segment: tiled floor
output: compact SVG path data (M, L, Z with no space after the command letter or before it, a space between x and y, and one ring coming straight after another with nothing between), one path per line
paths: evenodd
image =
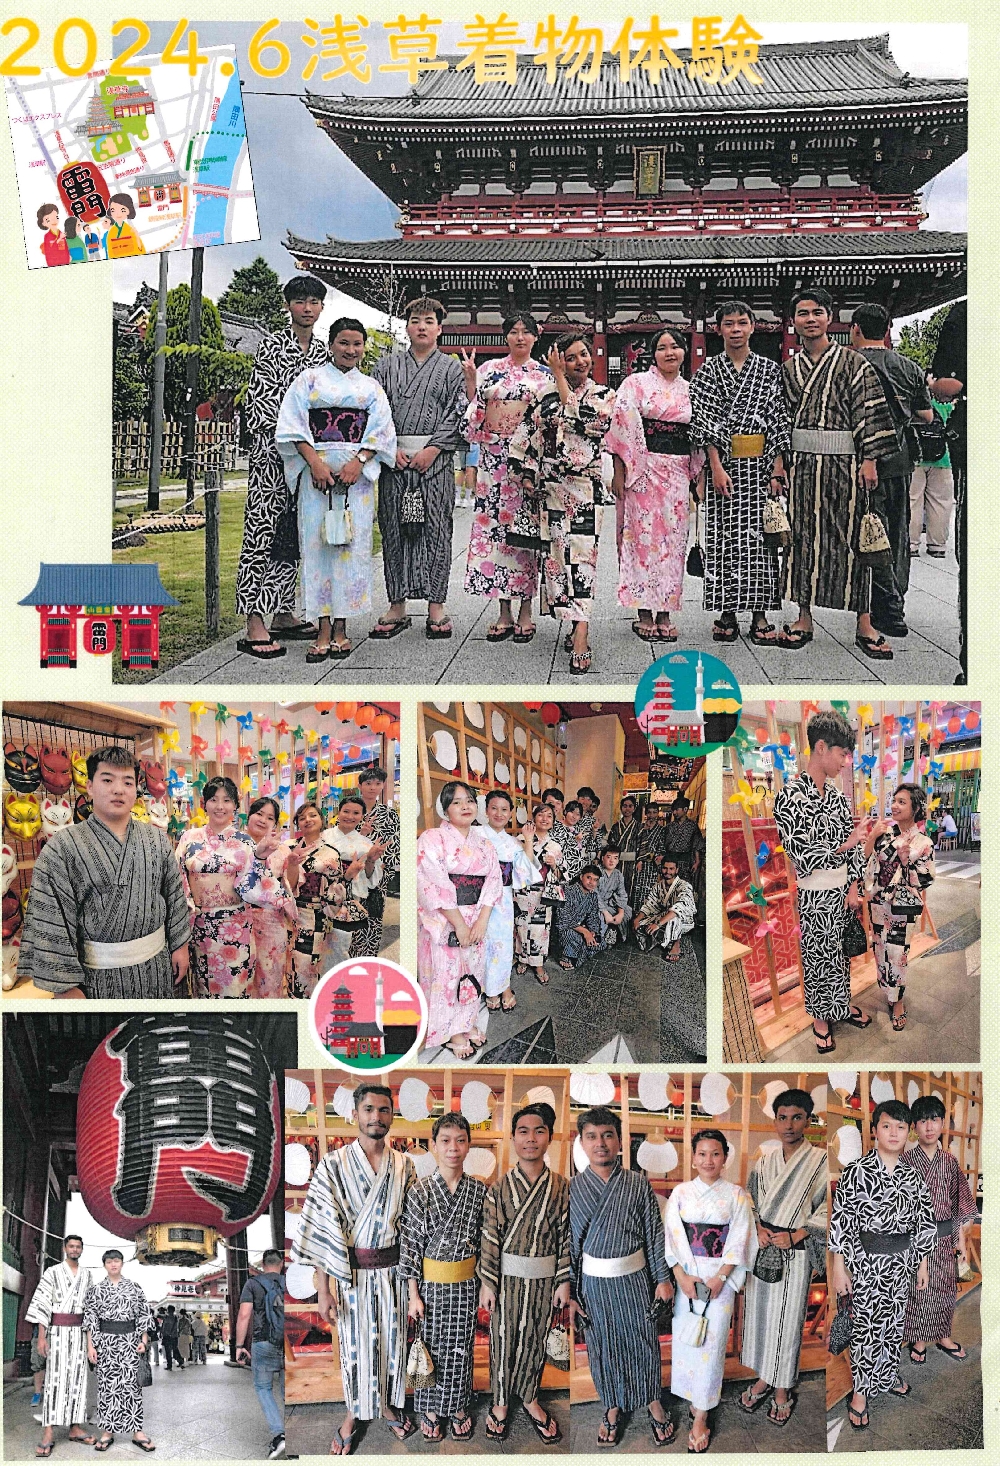
M511 1407L509 1434L503 1444L485 1440L485 1415L490 1402L488 1396L478 1395L473 1405L474 1435L470 1442L455 1441L449 1436L439 1444L425 1444L418 1432L405 1443L398 1441L383 1422L371 1422L356 1439L353 1455L449 1454L539 1454L542 1449L532 1428L519 1407ZM287 1451L289 1455L327 1455L332 1436L344 1415L343 1405L324 1404L286 1407ZM546 1454L559 1455L568 1452L569 1414L568 1395L547 1393L540 1397L546 1409L558 1422L563 1434L562 1442L546 1449Z

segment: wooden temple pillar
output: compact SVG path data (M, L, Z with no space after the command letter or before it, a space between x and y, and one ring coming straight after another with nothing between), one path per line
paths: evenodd
M691 322L689 376L693 376L696 371L705 363L707 355L706 336L706 310L708 282L704 279L699 279L696 285L688 288L683 295L683 307Z
M608 353L606 323L607 302L605 301L603 284L599 279L595 287L593 344L592 348L593 366L593 380L600 385L606 385L608 380Z

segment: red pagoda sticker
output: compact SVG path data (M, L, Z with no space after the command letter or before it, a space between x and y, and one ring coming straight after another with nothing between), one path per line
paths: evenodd
M712 752L732 737L739 723L742 701L739 683L727 665L714 656L696 650L675 652L658 660L644 673L637 686L635 708L639 728L656 747L672 755L689 757Z
M315 1039L336 1063L353 1071L383 1071L395 1066L418 1051L427 1023L426 1001L417 981L394 962L375 957L365 957L342 962L323 976L310 999L310 1019Z

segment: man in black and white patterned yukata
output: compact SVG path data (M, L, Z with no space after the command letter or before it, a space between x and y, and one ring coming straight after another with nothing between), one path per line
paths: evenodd
M752 612L749 638L755 645L774 645L777 630L768 620L767 611L781 608L781 573L778 551L765 546L762 518L769 495L779 495L784 485L784 455L790 447L790 421L779 364L750 350L755 321L753 310L744 301L733 300L720 304L715 320L724 344L723 352L708 359L692 377L690 388L692 411L692 440L706 450L704 609L722 613L714 623L713 640L731 642L739 639L738 612Z
M383 876L380 888L372 892L366 902L371 920L365 941L365 950L354 955L377 955L381 948L383 929L382 913L386 894L399 895L400 843L400 825L397 811L385 803L383 798L388 778L386 771L378 767L373 767L360 774L359 791L364 802L366 813L359 827L360 833L372 840L383 844L382 861Z
M291 320L286 328L265 338L258 348L243 407L251 438L244 531L236 578L236 610L246 618L246 636L237 643L238 650L265 661L285 656L284 640L315 640L318 628L298 620L295 614L297 563L277 563L271 556L278 522L289 501L283 460L274 441L280 404L291 385L305 368L323 365L329 357L326 343L312 331L322 313L326 290L322 282L312 276L297 276L287 282L283 292ZM271 617L270 632L264 617Z
M913 1283L920 1294L928 1289L929 1257L939 1241L931 1197L918 1171L902 1163L912 1118L909 1108L899 1100L888 1100L877 1105L872 1116L873 1148L860 1159L847 1165L837 1181L830 1220L829 1249L833 1256L832 1280L837 1295L851 1294L851 1333L850 1356L854 1392L848 1410L851 1426L858 1431L869 1426L868 1403L878 1394L909 1395L911 1388L898 1374L907 1305Z
M872 1021L851 1005L850 964L842 949L848 908L859 910L862 899L859 887L865 864L863 842L867 833L867 822L855 827L850 802L833 780L853 765L855 731L842 715L832 710L815 714L806 729L810 753L806 771L787 781L774 800L774 816L786 855L795 869L805 1007L812 1018L818 1053L834 1051L833 1023L846 1022L857 1028L866 1028Z

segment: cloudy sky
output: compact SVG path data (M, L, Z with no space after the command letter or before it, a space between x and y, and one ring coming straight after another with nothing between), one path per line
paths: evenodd
M310 51L301 41L302 23L285 23L273 33L288 44L293 61L283 78L267 79L256 76L247 63L246 47L259 22L199 22L200 45L236 44L244 89L244 101L261 235L260 241L205 250L205 293L217 300L235 270L262 254L283 280L291 273L291 257L282 244L288 231L307 239L324 240L328 235L357 240L394 236L395 207L335 146L317 126L299 98L305 86L300 75ZM967 29L964 25L938 24L761 24L763 44L872 35L889 30L891 52L902 69L923 77L967 76ZM964 231L966 227L967 158L961 158L923 191L928 229ZM388 58L383 32L374 24L368 33L372 79L368 87L348 77L323 84L321 62L308 86L316 92L370 95L402 93L409 88L402 75L378 73L377 63ZM157 264L154 258L119 261L113 265L113 297L130 303L142 280L156 286ZM348 307L368 323L376 323L378 314L339 294L328 296L323 320L327 324ZM440 53L453 55L462 27L449 21L440 27ZM189 278L189 255L184 251L170 256L170 284ZM166 44L172 25L153 23L150 52ZM606 29L605 46L615 38Z

